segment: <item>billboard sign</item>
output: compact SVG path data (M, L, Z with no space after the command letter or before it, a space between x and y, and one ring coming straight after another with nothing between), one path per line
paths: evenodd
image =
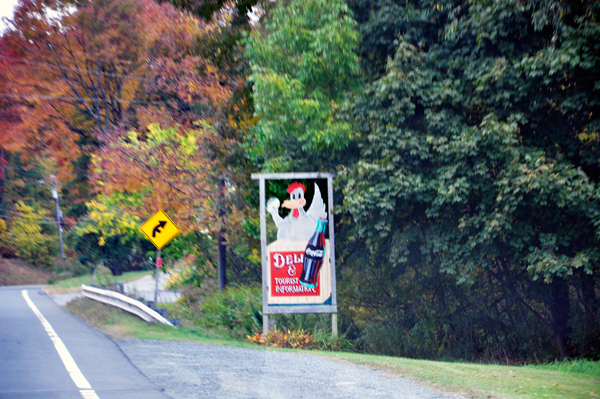
M331 304L330 254L327 248L330 240L326 240L326 250L323 263L317 275L316 284L303 284L300 280L304 271L305 253L308 241L281 241L277 240L266 247L269 255L268 276L268 304L286 305L293 304Z
M266 322L268 314L315 313L332 313L332 326L337 324L337 308L335 274L335 247L332 209L328 209L333 203L332 179L336 176L330 173L274 173L272 174L253 174L251 178L259 180L260 196L261 243L263 278L263 303L264 331L269 330ZM287 195L266 199L266 180L287 180ZM277 229L276 240L267 243L267 223L273 223ZM317 179L327 179L327 205L324 200ZM306 198L312 193L312 198Z

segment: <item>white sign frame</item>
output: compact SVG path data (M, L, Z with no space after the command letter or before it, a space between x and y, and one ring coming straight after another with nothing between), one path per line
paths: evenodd
M269 328L268 314L319 313L328 313L332 314L332 335L337 337L337 302L336 279L335 256L334 217L334 206L332 180L337 176L332 173L325 173L318 172L314 173L255 173L251 175L251 179L259 181L260 197L261 254L262 272L263 310L263 334L267 335ZM299 180L302 179L327 179L328 197L328 207L329 241L331 284L331 305L291 305L279 304L277 305L269 304L268 291L268 271L269 263L267 247L265 180Z

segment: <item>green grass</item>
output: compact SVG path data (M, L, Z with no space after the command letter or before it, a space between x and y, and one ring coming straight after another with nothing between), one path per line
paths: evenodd
M451 362L441 362L340 352L311 351L310 353L333 360L363 365L385 371L398 376L411 379L445 392L461 394L467 397L476 398L532 399L536 398L576 399L600 396L600 362L584 361L573 361L557 362L549 365L507 366ZM207 328L201 325L195 325L185 320L182 328L173 328L159 324L149 325L138 318L122 311L87 299L80 299L67 304L67 309L81 317L113 338L120 339L134 338L140 339L182 341L234 346L264 350L265 347L250 344L239 339L235 339L224 329ZM291 349L268 348L268 350L292 351ZM176 310L176 304L172 304L167 307Z
M91 275L85 275L66 279L46 286L45 291L49 294L70 293L79 292L82 284L91 285L93 276ZM113 282L128 282L152 273L151 271L134 271L124 273L121 275L112 277Z
M600 376L600 362L595 362L583 360L572 360L570 361L560 361L545 365L536 365L526 366L532 368L553 371L557 371L573 373L579 373L588 375L592 376L593 375Z
M593 397L600 394L600 368L598 362L580 361L578 366L573 366L572 362L563 362L542 366L507 366L466 363L441 362L347 353L326 353L327 356L354 363L374 367L430 385L444 391L461 393L473 398L503 398L510 399L541 398L572 399ZM588 374L581 372L583 369L588 370Z
M138 339L195 342L254 348L260 348L255 345L239 340L231 339L226 335L214 330L204 330L197 327L190 327L174 328L159 323L153 324L148 324L138 317L113 307L84 298L79 298L66 305L66 309L83 319L95 327L101 330L114 339L124 339L133 338Z

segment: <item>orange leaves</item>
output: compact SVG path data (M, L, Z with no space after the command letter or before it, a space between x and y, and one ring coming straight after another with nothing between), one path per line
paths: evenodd
M191 56L196 36L204 32L203 23L189 16L184 16L170 5L160 5L150 0L102 0L81 3L77 8L45 0L32 0L21 2L16 11L14 30L6 33L0 43L0 86L4 95L0 103L0 123L3 145L26 154L48 156L64 167L63 175L67 173L71 162L83 153L93 152L97 143L96 139L115 127L127 126L144 127L151 122L171 124L176 121L188 124L197 118L181 110L188 109L192 103L219 103L230 96L228 89L219 84L221 77L198 57ZM207 75L198 74L199 69L212 71Z
M150 125L144 133L134 132L114 132L107 138L107 143L94 159L94 165L99 169L96 173L99 189L106 194L116 192L135 193L140 199L138 206L133 211L142 217L159 209L163 209L176 215L179 227L185 232L195 229L210 229L216 216L213 202L217 190L212 175L212 166L206 151L206 140L210 140L213 136L208 125L202 125L195 129L184 129L180 127L164 128L157 125Z
M61 181L70 177L72 164L83 154L92 158L88 177L97 194L111 195L117 193L136 198L134 209L126 210L143 217L161 208L176 215L182 230L219 228L216 218L218 197L223 203L223 196L215 183L229 166L215 167L219 158L234 158L231 128L248 125L247 118L228 120L229 106L235 91L240 91L241 74L227 72L236 69L223 66L206 55L221 46L235 46L230 40L206 36L219 34L227 21L203 22L168 5L149 0L95 0L59 9L61 2L42 0L26 0L19 5L14 31L6 34L0 45L0 62L8 67L0 69L0 87L3 93L13 93L13 97L0 104L0 133L3 145L27 155L53 158L60 169ZM56 8L55 20L50 20L45 10ZM211 125L220 127L219 133L229 137L219 138ZM243 157L237 156L236 161L241 164Z
M201 112L207 115L216 114L214 110L220 107L222 103L228 100L232 94L229 85L220 83L226 81L226 77L221 75L216 69L205 60L197 56L185 56L176 61L170 58L156 59L152 66L152 70L156 75L153 81L145 86L145 90L156 100L160 99L166 103L169 110L169 117L186 126L199 118L198 112L190 112L186 109L191 106L201 107L208 112ZM149 106L144 112L151 113L153 107ZM164 116L159 120L152 121L165 123Z
M247 336L246 341L256 344L267 346L271 346L283 348L306 349L316 349L321 347L316 344L310 332L304 332L304 330L299 331L299 332L287 330L287 332L276 330L274 331L269 331L266 337L258 332L252 336Z
M317 338L311 333L303 330L297 331L292 331L288 330L284 331L277 330L268 332L267 336L257 332L252 336L248 335L245 341L264 346L271 346L283 348L289 348L309 350L315 349L322 350L338 351L351 349L353 347L345 337L339 337L335 338L328 336Z

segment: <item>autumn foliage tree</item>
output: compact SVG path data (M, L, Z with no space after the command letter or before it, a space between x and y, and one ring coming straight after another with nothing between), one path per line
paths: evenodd
M217 68L211 60L223 60L236 54L221 50L215 37L225 33L231 24L231 13L223 12L211 23L204 22L167 4L160 5L150 0L108 0L81 2L75 6L68 1L23 0L17 8L11 28L3 38L0 59L6 67L0 74L0 83L10 87L3 96L2 121L5 127L3 145L28 157L48 157L56 160L63 181L75 178L94 183L98 193L109 196L118 191L138 196L141 200L133 213L142 215L149 203L180 212L182 220L191 220L200 207L206 211L206 221L213 220L211 208L223 207L226 190L225 168L214 168L215 158L236 158L235 130L246 125L248 117L236 110L247 109L248 103L236 75L222 73L217 69L228 70L225 60ZM188 136L202 131L218 132L219 141L213 133L200 139ZM227 102L237 90L235 104ZM82 197L89 200L89 187Z
M159 207L168 210L178 221L185 232L209 232L216 237L218 253L219 287L224 288L226 284L226 257L239 258L227 244L228 220L238 214L234 192L244 176L233 172L244 168L245 164L240 145L239 135L252 121L243 79L233 69L226 58L235 56L233 52L223 55L217 38L225 34L231 25L231 14L224 12L215 16L215 20L207 22L189 16L183 17L181 26L162 38L152 51L154 62L151 68L156 78L142 85L149 103L137 109L137 124L132 126L122 125L103 134L101 140L102 145L93 158L96 184L104 195L135 195L139 200L132 212L143 219ZM166 53L171 57L160 57Z
M181 46L181 36L189 26L185 21L185 17L168 5L159 5L149 0L107 0L83 2L74 7L70 2L39 0L23 0L16 8L13 22L3 39L0 58L6 67L1 74L3 79L12 89L2 97L11 103L11 121L6 132L6 146L27 156L42 155L55 158L64 177L72 175L74 162L80 155L93 153L102 142L102 136L114 127L144 125L148 120L140 110L156 105L157 109L165 103L152 103L150 86L159 91L162 83L159 73L170 73L168 63L180 63L190 47ZM187 90L194 90L192 85Z

